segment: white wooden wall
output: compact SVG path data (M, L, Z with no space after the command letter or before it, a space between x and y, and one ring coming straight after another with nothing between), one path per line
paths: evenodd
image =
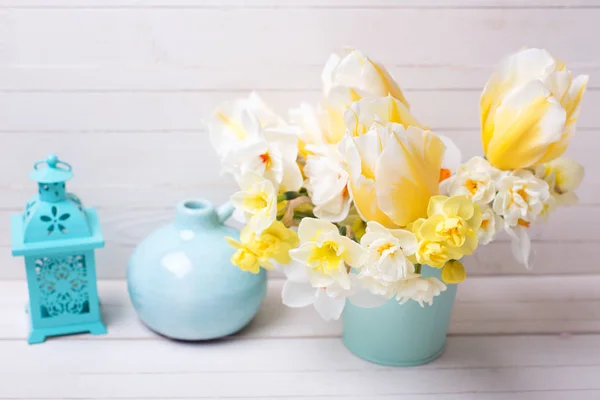
M469 262L471 274L567 274L600 273L600 265L594 261L600 241L600 47L600 0L279 0L0 0L0 278L23 278L22 261L10 257L9 214L19 211L35 188L27 176L33 162L54 151L74 166L76 175L70 186L87 204L99 207L108 246L99 253L99 275L104 278L123 278L130 251L150 230L172 218L173 205L182 198L199 196L223 203L236 187L217 173L218 165L200 121L219 103L256 90L281 113L304 100L317 100L320 88L320 71L330 52L341 45L353 45L385 64L400 83L419 118L439 132L453 137L468 157L480 153L478 96L495 63L504 55L525 45L543 47L567 62L572 71L591 75L576 137L568 153L585 165L587 174L580 191L581 205L556 212L549 224L536 232L537 265L533 271L526 271L511 260L507 241L500 241L481 249Z

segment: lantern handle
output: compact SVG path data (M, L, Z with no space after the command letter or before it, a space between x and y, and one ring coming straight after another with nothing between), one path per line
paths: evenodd
M45 160L41 160L34 163L34 170L39 169L42 165L46 165L50 168L55 169L59 169L65 171L70 172L72 169L71 165L58 159L58 156L55 154L49 154Z

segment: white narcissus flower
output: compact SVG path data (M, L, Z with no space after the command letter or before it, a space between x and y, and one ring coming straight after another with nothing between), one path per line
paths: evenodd
M498 192L493 203L493 208L494 212L502 217L508 227L513 227L520 226L529 227L543 211L546 203L549 201L550 195L548 183L534 176L532 172L527 170L516 170L511 173L501 178L497 183L497 188Z
M230 173L237 178L246 170L251 170L264 176L272 182L277 190L298 190L302 184L302 176L296 161L298 153L298 129L287 125L284 120L274 113L260 98L256 93L252 93L247 99L239 99L231 103L226 103L215 110L208 125L211 143L221 158L225 171Z
M493 166L503 170L511 170L530 167L551 161L563 154L575 132L575 125L578 118L580 103L589 78L583 75L574 78L563 62L554 58L546 50L530 48L518 52L508 57L501 63L484 88L480 101L483 149L486 157Z
M397 290L396 299L402 304L406 303L409 300L415 300L422 308L426 302L428 305L432 305L434 297L438 296L448 288L440 279L433 277L424 277L418 276L418 277L401 281L398 285Z
M279 128L286 126L285 121L280 117L253 91L248 98L241 98L229 103L224 103L215 109L208 122L209 136L212 144L219 156L223 157L230 151L240 146L243 142L260 137L262 129Z
M270 180L279 192L300 190L303 181L301 172L297 163L298 147L298 139L295 134L282 132L270 131L264 133L259 137L248 140L242 145L232 150L224 157L223 162L226 170L237 176L243 171L250 170L259 174Z
M416 252L418 245L418 240L412 232L400 229L388 229L374 221L368 221L366 231L361 240L361 246L366 249L365 265L360 269L358 277L373 293L388 297L391 297L394 286L398 281L416 277L414 264L407 258Z
M503 218L505 229L513 239L512 248L515 259L530 269L531 242L526 229L548 208L548 204L553 200L550 194L548 183L534 176L530 170L516 170L498 181L497 186L498 192L493 204L493 211Z
M360 245L347 237L339 235L338 227L327 221L311 218L303 218L300 223L298 229L300 244L297 249L289 250L290 257L304 266L307 270L307 274L312 287L327 287L335 283L339 284L344 290L348 290L352 287L349 272L351 267L358 268L362 266L364 251Z
M477 233L478 233L478 240L480 245L484 245L490 243L494 239L497 232L500 231L503 224L503 221L501 217L497 215L489 205L481 205L481 215L482 221Z
M472 158L457 169L456 173L449 178L440 183L440 191L444 194L449 196L460 195L465 195L470 198L473 202L483 206L492 202L496 193L496 180L501 176L502 172L491 166L484 158L476 156Z
M343 220L347 217L349 210L351 201L347 186L348 182L348 174L342 165L342 157L336 146L325 146L315 155L308 156L304 169L304 173L307 178L306 187L310 195L311 200L315 207L313 211L316 217L333 222L339 222Z
M299 263L293 262L282 267L287 278L282 290L282 301L286 306L294 308L300 308L312 305L322 318L326 321L339 319L345 306L347 296L352 293L352 289L348 290L344 290L339 284L335 282L325 287L313 287L308 276L306 267Z
M234 193L231 197L231 202L239 211L243 213L249 229L256 234L260 234L264 229L268 228L275 219L277 214L277 193L272 183L256 172L250 171L245 171L239 176L238 183L242 191Z
M560 157L550 162L535 167L535 175L548 183L552 197L553 197L557 206L575 205L578 200L575 190L580 186L584 176L584 168L578 163L573 160L564 157Z

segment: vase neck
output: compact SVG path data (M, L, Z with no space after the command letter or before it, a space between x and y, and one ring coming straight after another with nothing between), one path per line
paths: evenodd
M195 230L214 227L220 225L218 219L214 206L208 200L188 200L181 203L177 206L176 213L175 225L180 228L184 229Z

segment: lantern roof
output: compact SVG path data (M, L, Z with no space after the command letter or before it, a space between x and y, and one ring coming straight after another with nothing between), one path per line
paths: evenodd
M35 162L33 171L29 175L31 179L39 183L49 183L47 184L65 182L69 180L73 177L72 169L70 165L58 159L58 157L54 154L49 154L46 159Z
M30 176L32 180L38 182L38 192L26 203L23 213L11 216L11 227L12 249L14 255L26 255L42 251L73 250L82 250L102 247L104 243L96 210L92 208L85 208L79 198L75 195L66 191L65 181L71 179L73 175L70 165L58 159L57 155L51 154L45 160L36 162Z

